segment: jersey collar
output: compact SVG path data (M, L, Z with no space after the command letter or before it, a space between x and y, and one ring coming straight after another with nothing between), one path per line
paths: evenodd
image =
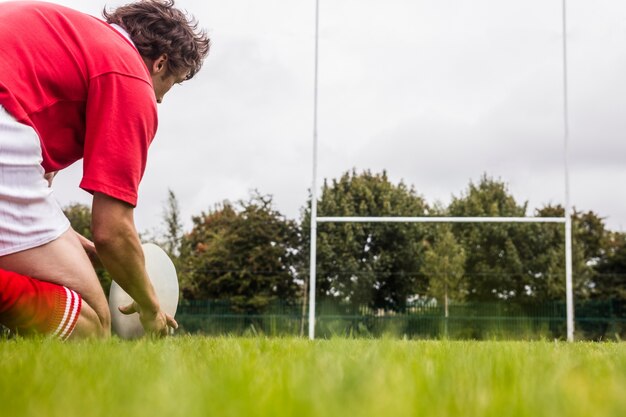
M116 24L113 23L109 25L112 27L128 40L135 48L136 49L137 49L135 45L130 36L126 30L120 26Z

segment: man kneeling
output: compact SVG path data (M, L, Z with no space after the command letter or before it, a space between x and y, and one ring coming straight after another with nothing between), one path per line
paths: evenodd
M142 0L105 13L103 21L68 8L44 2L0 2L0 193L0 323L22 334L42 333L61 338L110 335L110 315L106 299L89 259L99 259L113 278L136 302L124 308L125 313L137 312L147 333L166 335L169 327L177 327L174 319L163 312L145 270L143 253L133 218L139 186L146 164L148 150L157 130L157 106L173 85L191 79L200 69L209 49L209 39L195 21L176 8L171 0ZM55 199L51 185L54 174L83 158L83 177L79 186L92 194L92 221L93 243L73 231Z

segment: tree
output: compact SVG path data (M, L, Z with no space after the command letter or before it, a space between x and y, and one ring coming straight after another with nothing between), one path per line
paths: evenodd
M578 300L592 297L596 287L597 273L595 266L606 257L608 241L608 234L602 218L592 211L581 212L574 209L571 216L572 222L572 272L575 296ZM530 237L535 255L533 268L542 279L534 281L537 294L543 294L549 299L562 299L565 295L565 235L564 226L560 224L548 226L534 225L534 234ZM537 217L564 217L565 211L561 205L547 205L536 211Z
M163 212L163 221L165 225L165 232L163 242L163 248L171 258L177 258L180 252L180 246L183 233L183 226L180 217L180 211L178 202L174 192L170 189L168 189L168 197Z
M615 300L619 308L619 312L623 317L626 312L626 234L616 232L612 232L608 234L606 241L606 255L594 266L597 273L595 279L594 294L594 298L609 300Z
M458 224L453 227L453 231L464 248L467 256L466 265L466 275L469 280L468 300L487 301L506 300L528 303L563 300L565 295L565 265L564 226L560 224L528 224L501 223L497 224ZM572 241L574 288L577 299L589 298L593 292L595 275L593 266L604 256L606 235L603 220L593 212L581 212L574 210L572 214ZM510 194L505 183L484 175L478 184L471 183L466 193L458 198L454 198L447 211L453 216L525 217L528 203L518 204ZM535 217L564 217L564 208L558 205L547 205L535 211Z
M518 224L470 223L472 224L455 224L452 229L457 239L464 248L466 256L465 272L468 279L468 299L475 301L493 301L505 299L522 299L528 296L527 281L528 277L527 264L531 249L528 244L527 237L528 228ZM454 197L448 209L449 215L461 217L524 217L527 209L527 203L518 204L510 194L505 183L483 175L478 185L471 182L465 194L460 197Z
M451 297L459 302L465 298L466 288L466 284L464 281L464 270L466 257L463 247L457 243L449 225L443 224L436 227L436 234L432 245L426 250L421 270L428 280L428 293L439 301L443 302L445 318L449 317L449 298Z
M317 295L322 299L332 299L358 306L365 305L378 309L403 310L410 296L426 291L427 284L419 272L424 250L425 226L416 224L381 223L324 223L319 225L317 244ZM345 174L339 179L324 183L318 206L319 216L420 216L426 214L428 209L424 200L402 182L393 185L389 180L386 173L374 174L367 170L358 175L354 170ZM311 202L309 198L308 206L303 212L302 222L303 236L303 271L308 263L310 227L310 212Z
M183 278L182 286L184 298L192 300L228 300L234 309L251 313L258 312L272 302L278 300L294 302L298 293L298 287L295 280L295 256L299 239L297 225L272 208L272 196L254 193L248 201L240 201L236 206L226 202L205 213L192 217L193 225L191 232L185 234L182 240L180 260Z
M92 216L90 207L79 203L73 203L63 208L63 212L70 222L73 229L80 234L90 240L92 240L91 223L91 218Z

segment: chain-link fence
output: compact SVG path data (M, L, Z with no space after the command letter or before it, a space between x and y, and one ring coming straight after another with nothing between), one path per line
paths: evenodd
M388 311L361 306L325 301L318 305L316 317L316 335L321 338L340 337L404 337L414 339L454 339L499 340L566 339L565 305L562 301L537 304L491 303L450 303L447 316L444 307L433 302L410 305L402 311ZM238 310L238 306L222 301L183 301L179 304L176 318L180 326L180 333L189 333L209 335L280 336L305 336L308 324L308 311L300 304L274 302L255 312ZM626 338L626 302L614 300L596 300L575 303L576 340L621 340ZM8 330L0 324L0 338L10 337Z
M336 336L361 337L403 337L421 339L535 339L546 338L566 339L565 305L562 301L537 304L515 304L506 302L490 303L451 303L446 316L444 307L432 302L411 305L401 311L391 311L377 310L366 307L325 301L319 304L316 316L316 336L324 338ZM254 312L238 311L236 307L222 301L183 301L179 306L177 318L183 332L217 335L261 335L278 336L306 334L308 311L301 305L276 302ZM623 301L597 300L576 303L576 339L597 340L620 339L626 336L626 309Z

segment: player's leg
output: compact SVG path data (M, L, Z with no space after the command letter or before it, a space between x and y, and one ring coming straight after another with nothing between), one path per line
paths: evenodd
M63 340L70 338L100 337L107 336L102 330L99 318L93 309L83 301L79 294L65 287L38 280L13 272L0 269L0 323L17 333L25 336L37 334L47 335Z
M97 315L100 327L96 331L105 335L110 335L110 314L107 301L94 269L89 259L72 229L69 229L58 238L44 245L0 257L0 268L37 279L66 287L77 292L93 312ZM91 324L91 319L86 321Z
M31 127L18 122L0 106L0 189L0 268L66 287L77 292L98 316L102 331L106 334L110 334L110 315L104 294L91 263L53 195L41 164L42 156L40 141L35 130Z
M76 340L97 337L108 337L111 332L105 333L100 323L100 319L96 313L87 303L83 303L81 311L74 330L68 338L70 340Z

